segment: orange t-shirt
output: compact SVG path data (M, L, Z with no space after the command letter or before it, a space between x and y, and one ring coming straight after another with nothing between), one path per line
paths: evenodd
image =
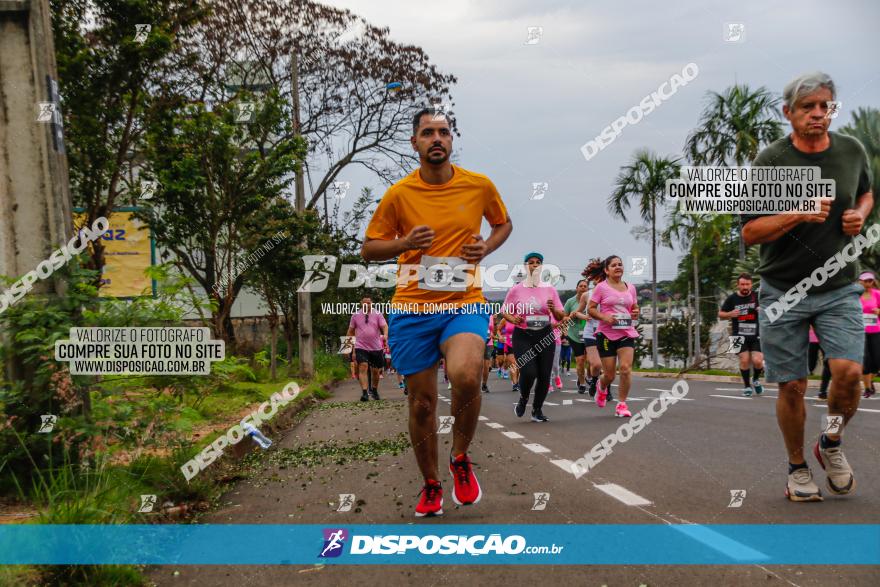
M485 176L453 165L453 177L449 182L439 185L426 184L417 169L390 187L382 199L366 230L366 239L389 240L405 237L415 226L428 225L436 234L428 250L410 250L401 254L398 261L399 276L393 303L405 306L413 311L430 311L426 304L440 304L451 307L484 302L478 272L470 270L471 284L459 279L464 271L454 271L454 265L468 263L460 258L462 245L476 242L472 235L479 234L483 216L493 226L505 223L508 217L506 208L494 184ZM417 265L423 265L423 276L416 280ZM444 267L451 267L452 271L443 272Z

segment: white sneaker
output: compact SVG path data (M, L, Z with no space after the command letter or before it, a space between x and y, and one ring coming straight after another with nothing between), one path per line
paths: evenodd
M823 449L817 440L814 450L814 455L827 474L826 485L831 492L836 495L842 495L850 493L855 487L855 482L853 472L844 455L840 446Z
M789 474L785 493L789 500L798 502L805 501L823 501L820 489L813 481L811 472L809 468L799 468Z

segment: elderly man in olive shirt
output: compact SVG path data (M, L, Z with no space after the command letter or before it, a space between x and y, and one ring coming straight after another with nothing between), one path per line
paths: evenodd
M805 395L808 371L808 330L812 324L827 353L832 374L825 428L812 452L826 473L828 490L835 495L848 494L856 487L853 472L841 449L841 432L858 409L864 334L858 285L854 285L858 261L835 265L833 259L859 235L873 206L870 170L864 148L855 138L830 131L830 108L835 108L836 87L829 76L817 72L801 76L785 86L783 112L793 128L791 134L767 146L754 161L753 166L819 166L822 179L835 179L836 198L823 200L820 212L812 214L751 216L744 218L743 238L746 244L761 244L759 318L768 382L778 382L777 418L789 456L789 475L785 495L792 501L822 501L822 496L804 459ZM810 285L805 297L795 296L787 292L806 279ZM824 281L811 276L826 276ZM825 271L832 266L838 271Z

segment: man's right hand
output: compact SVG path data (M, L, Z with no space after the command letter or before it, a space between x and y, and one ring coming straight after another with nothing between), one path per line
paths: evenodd
M419 249L426 249L431 246L435 233L428 225L421 225L413 228L404 239L404 240L408 246L406 250Z
M820 199L820 211L817 213L802 215L803 222L812 223L823 223L828 218L833 200L828 198Z

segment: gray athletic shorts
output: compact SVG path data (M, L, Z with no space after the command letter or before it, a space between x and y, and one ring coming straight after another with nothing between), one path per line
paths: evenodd
M770 322L766 309L786 293L762 281L759 293L759 323L762 347L765 361L766 381L779 383L806 378L808 374L809 327L812 325L829 359L846 359L862 365L864 348L864 326L859 296L864 290L860 284L848 285L838 289L818 294L810 293L792 308L779 314L775 321Z

